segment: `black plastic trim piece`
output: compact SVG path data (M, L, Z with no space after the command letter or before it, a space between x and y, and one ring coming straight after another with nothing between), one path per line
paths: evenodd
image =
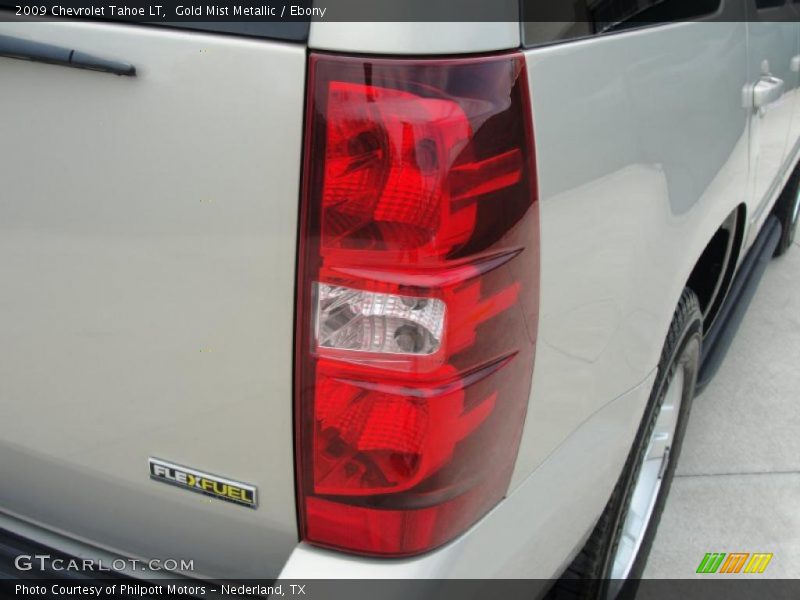
M743 262L731 286L730 292L719 312L716 320L704 339L700 369L696 389L696 394L700 393L714 377L722 363L760 282L766 268L772 257L781 235L781 224L775 216L770 215Z

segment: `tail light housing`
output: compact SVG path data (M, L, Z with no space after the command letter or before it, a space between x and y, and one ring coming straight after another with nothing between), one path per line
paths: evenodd
M433 549L461 533L503 498L513 469L530 391L538 317L539 235L531 115L523 56L518 53L487 57L423 60L356 58L311 54L298 279L296 382L297 471L299 512L302 538L317 545L371 555L406 556Z

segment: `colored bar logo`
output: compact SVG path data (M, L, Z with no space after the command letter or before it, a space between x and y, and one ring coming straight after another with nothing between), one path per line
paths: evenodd
M773 557L773 553L706 553L697 568L696 573L703 574L737 574L741 573L750 574L763 573L766 569Z

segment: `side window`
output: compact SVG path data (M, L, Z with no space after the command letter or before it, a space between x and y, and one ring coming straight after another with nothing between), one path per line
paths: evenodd
M700 18L715 13L719 9L721 0L624 0L577 0L570 2L543 2L539 0L522 0L523 33L525 45L529 46L572 39L622 30ZM786 1L782 0L759 0L765 2Z
M756 6L758 10L762 10L767 9L781 7L786 3L786 0L756 0ZM792 0L797 4L798 0Z

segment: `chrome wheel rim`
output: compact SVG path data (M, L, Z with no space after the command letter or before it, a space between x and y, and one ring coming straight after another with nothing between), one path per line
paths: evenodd
M792 216L790 236L790 241L794 241L796 229L798 221L798 217L800 216L800 189L798 189L794 205Z
M633 485L630 502L612 563L610 575L611 581L610 597L615 597L624 581L629 576L647 530L670 458L670 450L673 445L682 402L685 378L684 368L678 366L671 380L656 418L643 462Z

